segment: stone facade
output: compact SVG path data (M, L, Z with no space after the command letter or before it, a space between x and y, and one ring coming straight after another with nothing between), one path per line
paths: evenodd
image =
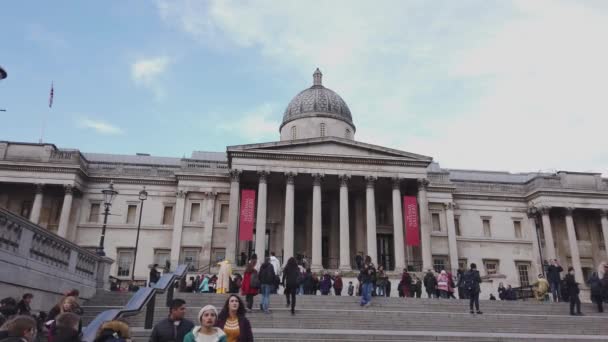
M194 152L190 158L115 155L88 153L47 144L0 142L0 205L82 246L95 249L98 244L103 220L103 190L112 181L118 193L110 208L105 245L106 255L116 261L110 273L119 278L130 279L139 214L142 218L135 279L147 279L149 264L188 261L201 268L225 257L235 262L241 254L276 252L278 258L305 255L313 268L351 270L355 265L355 255L369 254L375 262L397 272L406 267L416 271L435 267L455 272L458 267L475 261L486 280L487 295L500 281L517 286L534 281L541 270L541 259L558 258L564 266L574 265L579 282L607 257L608 221L608 180L595 173L560 172L554 173L516 173L443 169L430 157L355 141L350 110L332 108L325 113L298 112L293 100L281 129L280 141L227 147L226 153ZM255 242L238 241L240 192L244 188L257 192ZM413 247L404 245L402 201L404 195L417 196L419 210L421 245ZM306 136L290 136L290 125L306 127ZM306 105L314 109L331 107L308 99ZM137 195L145 185L148 196L143 205ZM315 73L315 87L321 86L320 74ZM352 128L352 136L345 136L344 127Z

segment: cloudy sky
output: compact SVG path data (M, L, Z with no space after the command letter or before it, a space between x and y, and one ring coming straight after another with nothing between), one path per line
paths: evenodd
M438 1L263 1L132 0L89 2L60 1L32 3L17 0L3 5L3 18L0 24L0 63L10 75L0 85L0 120L0 140L37 142L45 125L44 141L84 151L130 154L140 151L165 156L188 157L193 150L223 151L229 145L278 140L278 129L284 109L293 96L312 84L312 73L317 66L324 72L324 85L338 92L349 105L357 128L357 140L431 156L444 167L514 171L562 170L608 172L608 1ZM52 110L47 107L51 81L56 91Z

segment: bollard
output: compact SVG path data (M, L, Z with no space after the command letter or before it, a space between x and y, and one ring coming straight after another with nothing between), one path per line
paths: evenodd
M144 328L147 329L152 329L153 325L155 307L156 293L154 293L151 298L149 302L147 303L145 319L145 323Z

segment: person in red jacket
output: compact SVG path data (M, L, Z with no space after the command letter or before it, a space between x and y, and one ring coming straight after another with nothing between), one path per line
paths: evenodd
M251 259L247 265L244 274L241 287L241 292L246 298L246 308L248 312L251 312L253 305L253 298L258 294L259 288L259 278L258 273L255 267L257 263L257 255L253 254ZM252 284L252 278L254 278L254 284Z

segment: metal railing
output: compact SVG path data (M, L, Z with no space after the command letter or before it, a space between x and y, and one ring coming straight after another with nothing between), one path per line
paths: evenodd
M93 342L96 334L103 323L109 321L122 317L127 317L135 315L141 312L145 305L146 307L145 328L148 329L152 328L154 314L156 294L167 292L167 304L173 299L174 281L182 279L187 273L189 264L183 264L178 266L174 272L164 274L154 286L141 288L134 294L123 308L107 310L97 315L87 326L84 330L82 341L89 342Z

